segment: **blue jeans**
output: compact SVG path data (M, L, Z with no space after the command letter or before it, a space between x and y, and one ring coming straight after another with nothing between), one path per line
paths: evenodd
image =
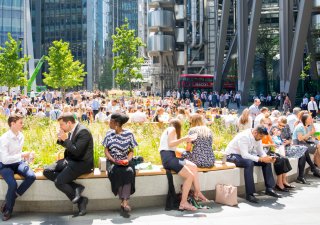
M237 167L244 168L244 176L246 193L247 195L251 195L256 192L255 191L255 187L253 173L254 166L261 166L262 168L265 183L266 189L270 189L274 188L275 184L274 178L273 177L271 163L269 163L255 162L249 159L245 159L241 157L241 155L236 154L232 154L227 156L227 161L230 162L234 163Z
M6 209L11 212L12 212L17 196L17 193L19 196L23 195L32 184L35 180L36 178L34 173L25 162L19 162L11 164L5 165L0 162L0 174L8 185L8 188L6 196ZM24 177L25 178L19 187L18 188L17 183L14 178L14 174L18 174Z

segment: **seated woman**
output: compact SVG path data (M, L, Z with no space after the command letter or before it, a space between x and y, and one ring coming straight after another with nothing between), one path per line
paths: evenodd
M130 195L135 192L135 170L133 165L131 162L133 155L133 151L137 144L133 134L128 130L123 129L122 126L130 119L127 115L119 113L113 113L111 117L109 125L111 130L108 131L102 143L105 148L105 155L108 160L107 165L108 176L111 183L112 191L116 197L117 193L121 202L121 210L125 212L130 212L131 208L129 205L129 201Z
M320 145L318 141L313 138L313 133L314 135L315 131L313 124L313 120L311 115L307 113L308 114L303 114L301 117L301 123L298 124L295 128L292 137L292 143L295 145L302 145L307 147L308 148L304 155L300 157L298 162L299 174L297 180L297 182L305 184L309 184L308 183L304 177L304 171L306 162L308 163L314 176L319 177L320 177L320 172L311 159L309 154L314 154L317 149L319 149ZM312 141L315 143L310 143Z
M278 153L278 149L281 145L284 150L284 146L282 146L282 142L281 138L279 141L281 131L276 127L272 128L272 122L270 118L262 118L260 122L261 125L263 125L268 128L269 134L270 135L265 135L262 140L262 142L264 149L267 149L267 154L276 157L276 161L274 163L274 169L276 173L277 177L277 179L275 189L279 191L285 192L289 192L288 188L292 188L294 187L290 185L287 180L287 175L286 173L292 170L291 163L290 165L289 159ZM278 133L275 133L276 137L272 138L270 134L274 135L273 131ZM274 152L270 150L273 147L277 148ZM276 143L274 141L275 139Z
M238 119L237 126L237 127L239 131L243 131L243 130L252 128L252 124L253 122L252 118L249 113L249 109L247 108L245 109L244 109L242 113Z
M3 221L10 219L16 199L24 194L29 188L35 180L36 178L34 173L29 167L22 159L27 159L31 158L30 153L26 153L22 151L24 140L24 135L21 133L23 125L23 117L19 114L14 114L8 117L8 124L10 129L0 137L0 174L8 186L8 188L5 200L2 204L1 208L2 218ZM18 186L13 174L18 174L25 178L24 179L23 182Z
M153 122L163 122L163 120L161 118L162 115L164 114L165 110L164 108L160 107L158 108L157 109L155 115L152 121Z
M159 149L163 166L166 169L170 170L174 170L177 174L185 179L182 188L182 194L179 209L182 210L187 210L194 211L198 209L188 203L187 198L192 185L193 184L194 188L194 192L195 198L204 201L208 201L205 196L201 193L200 188L198 176L197 166L193 163L187 160L183 159L178 159L175 154L178 145L184 142L191 142L195 138L189 135L181 138L181 124L180 120L176 119L172 119L169 123L169 128L165 129L161 136Z
M184 153L184 158L192 162L198 166L199 167L204 168L208 168L214 166L215 158L212 147L212 131L204 124L204 120L202 116L198 114L194 114L190 116L190 125L191 129L190 129L188 134L190 135L194 135L194 134L198 137L193 141L188 143L187 147L188 153L187 151L185 155ZM193 150L190 152L188 151Z

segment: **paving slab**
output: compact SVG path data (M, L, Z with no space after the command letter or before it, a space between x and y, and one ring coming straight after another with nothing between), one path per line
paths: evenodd
M320 225L320 179L312 176L307 176L308 180L312 182L311 185L304 185L293 183L298 187L287 194L283 194L283 198L277 199L263 195L263 192L258 193L259 204L252 204L247 202L243 199L239 197L239 205L236 207L230 207L217 204L212 204L212 209L204 209L200 210L195 213L175 211L166 211L161 207L133 209L130 218L123 218L117 210L103 211L89 211L87 215L82 217L75 217L67 213L56 213L16 212L10 220L5 222L1 221L0 224L5 225L9 224L20 225L24 224L29 225L99 225L111 224L154 225L193 225L197 224L206 225L292 225Z

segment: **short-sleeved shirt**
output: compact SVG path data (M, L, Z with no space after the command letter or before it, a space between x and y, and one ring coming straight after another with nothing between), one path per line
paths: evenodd
M123 160L127 159L128 153L134 149L138 144L137 143L132 132L128 130L123 130L123 132L119 134L118 134L113 130L109 130L106 135L102 143L104 147L109 149L109 152L112 157L116 160Z
M298 140L298 133L302 133L300 134L305 135L307 134L307 132L302 123L298 124L295 128L293 132L292 139L294 140Z

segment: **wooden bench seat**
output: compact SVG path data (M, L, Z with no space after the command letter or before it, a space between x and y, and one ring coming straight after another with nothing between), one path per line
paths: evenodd
M198 168L199 173L200 172L206 172L222 170L231 169L236 168L235 164L227 162L224 164L220 163L222 162L217 161L213 167L209 168ZM103 178L107 178L107 172L105 171L100 171L97 167L93 172L86 174L82 175L77 179L86 179ZM161 167L160 171L145 170L137 170L136 172L136 176L147 176L164 175L166 174L166 170L162 168ZM47 178L43 176L43 175L42 171L36 171L35 173L37 181L38 180L47 180ZM21 180L24 178L17 174L15 174L15 179L17 180ZM172 171L172 175L176 172ZM0 178L2 179L1 175Z

